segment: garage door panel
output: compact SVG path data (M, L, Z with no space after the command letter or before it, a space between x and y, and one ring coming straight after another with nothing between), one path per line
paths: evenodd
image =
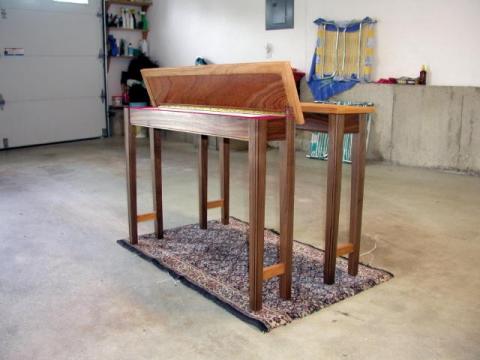
M80 99L75 99L40 101L33 101L25 103L12 103L7 105L1 115L0 121L6 118L10 119L6 127L0 127L0 139L8 138L9 146L13 147L48 143L60 141L65 141L78 139L80 133L82 138L87 138L98 137L102 135L102 124L98 120L98 114L103 111L103 104L96 98L84 98Z
M88 5L58 3L51 0L0 0L0 7L6 9L6 19L0 19L0 48L11 47L24 48L25 56L11 57L0 56L0 92L6 100L6 106L0 113L0 148L4 147L2 139L7 138L10 147L40 144L96 137L100 137L106 124L105 117L105 106L99 97L104 87L103 61L97 57L103 45L101 18L96 16L101 7L101 0L90 0Z
M22 47L26 50L26 55L40 55L75 56L84 56L86 55L97 56L102 46L102 34L99 30L101 25L101 19L91 13L83 14L41 11L19 10L7 10L7 19L0 21L1 45L4 47ZM22 28L22 32L17 30Z
M10 86L4 88L0 83L3 95L7 101L19 101L58 98L79 97L96 95L100 95L102 87L103 72L101 61L95 58L81 57L75 57L66 59L47 57L8 57L0 58L0 78Z
M82 14L96 14L96 13L100 7L100 0L89 0L88 4L77 4L56 2L52 0L0 0L0 6L4 8L13 9L29 10L33 10L38 12L49 11L69 13Z

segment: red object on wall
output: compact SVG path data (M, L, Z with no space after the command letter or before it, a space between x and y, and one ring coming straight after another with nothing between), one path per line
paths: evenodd
M382 84L397 84L397 80L395 78L391 78L385 79L386 78L382 78L378 80L377 83Z

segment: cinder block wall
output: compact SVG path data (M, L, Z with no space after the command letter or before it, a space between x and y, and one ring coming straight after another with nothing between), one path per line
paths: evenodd
M475 173L480 173L480 88L476 87L384 85L380 84L359 84L352 89L338 96L337 99L357 101L374 101L377 111L372 121L367 158L374 160L383 160L397 164L433 168L451 169ZM307 151L309 146L310 134L298 132L297 137L297 148ZM308 85L303 81L301 92L302 101L313 101Z

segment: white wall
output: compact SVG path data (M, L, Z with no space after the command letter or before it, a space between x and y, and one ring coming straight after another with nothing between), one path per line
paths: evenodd
M265 0L154 0L154 5L149 11L151 31L149 38L152 56L166 66L191 65L197 56L203 56L215 63L258 61L267 59L265 47L268 42L273 46L272 60L290 60L295 67L305 70L309 69L315 39L316 26L312 22L319 17L341 20L370 16L378 20L377 31L377 65L375 77L417 76L422 64L428 64L430 72L429 83L433 85L449 85L480 86L480 44L477 27L480 22L480 0L295 0L295 28L288 30L265 31Z

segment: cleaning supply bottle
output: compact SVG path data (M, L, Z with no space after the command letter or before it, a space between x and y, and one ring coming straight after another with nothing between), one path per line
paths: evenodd
M131 43L129 43L127 48L128 56L133 56L133 47Z
M426 85L427 80L427 76L426 65L422 65L422 69L421 69L418 81L419 86L420 85Z
M141 14L142 30L144 31L148 31L148 21L146 16L146 12L144 11L142 11Z
M135 27L135 19L134 14L135 10L134 9L130 9L130 29L134 29Z
M126 41L123 39L121 39L120 42L120 47L119 52L120 56L125 56L126 54Z
M121 27L123 28L127 28L127 19L126 12L125 8L121 8Z
M139 41L139 46L140 52L146 56L148 56L148 44L147 40L143 39Z
M127 10L128 24L128 28L131 29L132 29L133 20L132 15L130 10Z
M127 24L126 28L129 29L131 29L131 22L132 24L131 14L129 10L127 8L126 13Z
M135 11L132 11L131 15L132 17L132 29L136 29L137 27L137 19L135 15Z

